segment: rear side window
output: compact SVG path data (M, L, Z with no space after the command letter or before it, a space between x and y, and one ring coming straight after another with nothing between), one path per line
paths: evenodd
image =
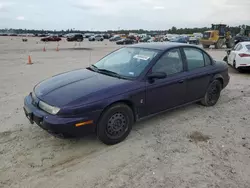
M206 66L205 65L205 60L204 62L203 52L200 51L200 50L193 48L184 48L184 50L187 60L188 70L192 70Z
M204 54L205 66L211 65L212 63L210 58L206 53L202 53Z

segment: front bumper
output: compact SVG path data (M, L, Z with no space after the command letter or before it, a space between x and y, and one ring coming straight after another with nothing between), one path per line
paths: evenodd
M101 110L93 112L87 114L82 117L61 117L56 115L52 115L47 113L40 109L36 106L32 104L32 98L29 94L29 96L25 97L24 104L24 112L26 116L33 125L34 121L37 125L51 134L57 136L62 136L64 135L77 137L79 136L83 136L95 131L96 127L97 121L101 113ZM85 126L76 127L75 124L92 120L93 122L92 124L84 125Z

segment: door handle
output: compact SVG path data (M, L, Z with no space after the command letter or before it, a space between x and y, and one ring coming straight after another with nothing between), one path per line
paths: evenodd
M185 81L183 80L179 80L178 83L183 83Z

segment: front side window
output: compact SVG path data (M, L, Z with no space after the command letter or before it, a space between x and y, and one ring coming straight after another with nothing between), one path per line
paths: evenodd
M152 70L152 72L163 72L167 74L167 76L179 73L183 71L183 63L181 58L181 54L179 49L174 49L165 53L156 63L153 67Z
M108 55L96 63L94 64L95 68L102 70L106 70L111 71L121 76L127 77L134 78L138 77L145 69L149 64L154 57L160 53L160 51L156 50L140 48L126 47L128 48L123 48L116 51Z
M184 52L186 56L188 68L188 70L192 70L203 67L205 66L205 62L203 57L203 53L199 50L194 48L184 48Z

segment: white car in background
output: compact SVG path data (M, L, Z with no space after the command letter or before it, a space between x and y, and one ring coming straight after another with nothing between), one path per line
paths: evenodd
M102 35L96 35L89 37L89 41L103 41L104 39Z
M228 50L227 53L227 60L228 64L233 66L235 68L240 71L246 70L246 69L250 70L250 42L241 42L237 44L232 50Z

